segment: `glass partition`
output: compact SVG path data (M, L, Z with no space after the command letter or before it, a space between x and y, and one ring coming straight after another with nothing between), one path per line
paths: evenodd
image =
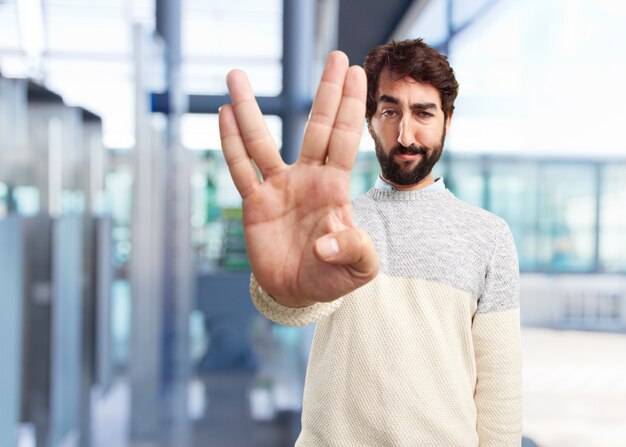
M490 165L488 197L490 210L507 221L514 237L516 243L521 271L537 270L538 266L537 260L538 240L537 228L539 181L537 164L528 162L502 162L494 161Z
M447 187L461 200L491 211L506 220L511 230L517 247L521 272L626 272L626 205L626 164L610 164L595 160L561 161L490 156L472 156L446 153L432 171L435 177L443 176ZM191 184L194 192L192 221L195 256L200 265L218 265L224 257L225 242L228 232L242 237L239 227L228 230L225 223L239 221L241 201L231 179L222 154L218 150L200 151ZM380 171L374 150L362 150L357 155L350 181L351 197L355 199L372 188Z
M485 191L486 179L484 173L483 162L481 158L458 158L451 156L448 161L444 176L446 187L452 191L458 198L473 205L481 207L485 207Z
M602 177L600 203L599 255L600 268L607 272L626 272L626 164L606 165L602 172Z
M540 166L540 184L538 207L538 243L537 262L540 270L578 272L592 271L595 267L595 240L597 199L596 194L596 168L594 164L577 164L549 163Z

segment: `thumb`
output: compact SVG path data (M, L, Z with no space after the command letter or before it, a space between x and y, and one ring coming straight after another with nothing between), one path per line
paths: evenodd
M319 260L331 264L350 265L358 272L373 277L378 272L379 266L379 260L373 242L368 234L364 231L358 228L349 228L344 230L325 235L316 241L314 247L314 252Z

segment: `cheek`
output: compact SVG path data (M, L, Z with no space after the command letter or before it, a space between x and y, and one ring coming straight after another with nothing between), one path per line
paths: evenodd
M391 142L397 141L399 133L397 126L388 124L384 125L381 125L374 128L376 135L381 142L386 146Z
M424 129L417 137L422 144L427 146L431 148L439 145L441 141L441 133L432 129Z

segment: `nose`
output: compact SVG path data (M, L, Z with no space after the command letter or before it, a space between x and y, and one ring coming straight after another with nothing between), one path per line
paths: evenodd
M410 117L403 117L400 121L399 126L399 130L398 141L402 146L407 147L415 143L414 133L413 131Z

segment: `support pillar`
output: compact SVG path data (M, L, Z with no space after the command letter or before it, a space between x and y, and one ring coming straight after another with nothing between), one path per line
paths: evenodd
M316 6L315 0L283 0L283 89L282 93L284 107L282 116L282 155L285 162L291 163L295 162L299 154L302 138L308 115L312 86L311 78L315 56L315 28Z

